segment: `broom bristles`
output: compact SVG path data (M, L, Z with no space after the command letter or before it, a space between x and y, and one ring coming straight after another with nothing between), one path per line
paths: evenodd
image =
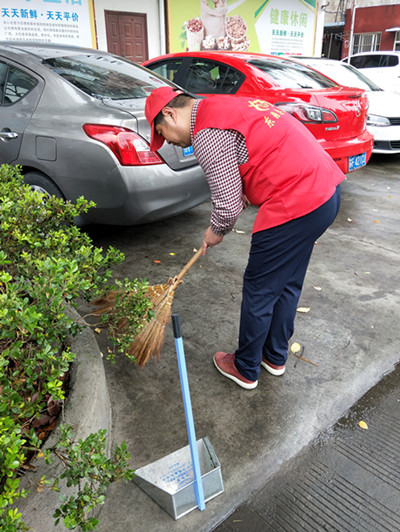
M136 337L132 343L128 352L130 356L134 357L139 368L143 368L147 363L150 358L155 358L159 360L165 337L165 328L171 317L172 303L174 295L175 287L171 286L169 290L161 293L156 302L154 303L153 308L155 315L144 327Z
M113 311L115 306L117 297L122 293L119 291L112 290L103 295L103 296L92 301L92 304L97 308L90 313L96 317ZM169 283L160 284L147 287L142 294L149 299L152 304L156 301L158 297L162 296L164 292L168 290L172 283L174 283L174 279L170 279Z
M182 282L175 279L170 279L168 283L149 286L145 291L144 295L149 298L155 317L150 320L135 337L128 350L128 356L134 357L139 368L143 368L147 363L150 358L154 358L159 359L164 342L165 328L170 319L172 310L172 305L175 289ZM118 292L112 291L92 303L101 307L91 313L98 316L114 310ZM128 324L127 318L121 318L115 327L122 331Z
M168 283L155 285L148 287L144 293L150 300L155 317L150 320L136 336L134 340L130 345L128 352L130 356L134 357L139 368L143 368L151 357L159 360L165 337L165 327L170 319L172 311L172 304L175 290L189 270L202 254L201 247L193 256L176 277L169 279ZM111 291L103 297L93 301L94 306L101 307L91 313L98 316L113 311L118 293L119 292ZM117 327L122 330L127 324L127 320L123 317L118 323Z

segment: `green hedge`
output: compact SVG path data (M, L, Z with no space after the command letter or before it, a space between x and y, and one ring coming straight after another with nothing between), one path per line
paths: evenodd
M83 298L89 301L109 290L116 289L127 294L122 304L124 316L129 311L131 329L126 332L129 343L151 315L150 304L145 296L146 282L136 280L111 283L113 267L124 260L123 253L111 247L105 251L94 246L89 236L74 224L73 219L95 206L82 198L78 199L75 205L54 197L49 198L32 191L29 186L23 184L23 177L18 167L3 164L0 168L0 529L8 532L26 530L22 515L13 508L16 499L27 495L19 486L21 468L28 457L40 449L41 443L31 425L32 419L39 418L49 399L56 402L65 399L63 381L75 356L64 344L68 335L75 335L84 325L68 317L65 312L65 302L76 307L76 301ZM83 509L79 515L73 512L74 503L64 504L54 515L58 520L63 517L65 525L72 529L79 524L85 531L95 528L96 520L90 520ZM123 461L127 478L133 474L126 468L127 460L126 447L123 443L123 453L117 448L116 453ZM105 434L92 435L101 449ZM120 351L124 349L124 335L116 341ZM118 318L118 308L114 316L105 316L109 323ZM76 465L76 457L69 457L69 463ZM111 467L111 462L104 461L103 468ZM71 439L70 429L64 428L66 432ZM96 504L103 502L101 496Z

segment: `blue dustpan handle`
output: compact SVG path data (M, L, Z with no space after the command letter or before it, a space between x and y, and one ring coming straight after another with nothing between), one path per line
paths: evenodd
M183 399L186 421L188 435L191 454L195 480L194 486L196 502L199 510L205 510L205 505L203 487L196 438L193 417L186 366L181 330L180 319L179 314L172 314L172 320L178 364Z

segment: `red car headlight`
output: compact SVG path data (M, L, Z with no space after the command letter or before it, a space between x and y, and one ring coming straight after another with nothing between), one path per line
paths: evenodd
M122 166L127 166L151 165L164 163L158 154L150 150L150 147L142 137L136 133L126 128L99 124L83 124L83 129L89 137L103 143L112 151L119 161Z

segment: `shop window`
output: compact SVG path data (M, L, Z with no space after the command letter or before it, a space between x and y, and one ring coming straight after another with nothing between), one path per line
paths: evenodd
M400 51L400 31L397 31L395 34L394 47L394 51Z
M353 54L363 52L375 51L379 51L380 47L381 39L381 33L379 32L377 33L370 33L354 34L353 39Z

